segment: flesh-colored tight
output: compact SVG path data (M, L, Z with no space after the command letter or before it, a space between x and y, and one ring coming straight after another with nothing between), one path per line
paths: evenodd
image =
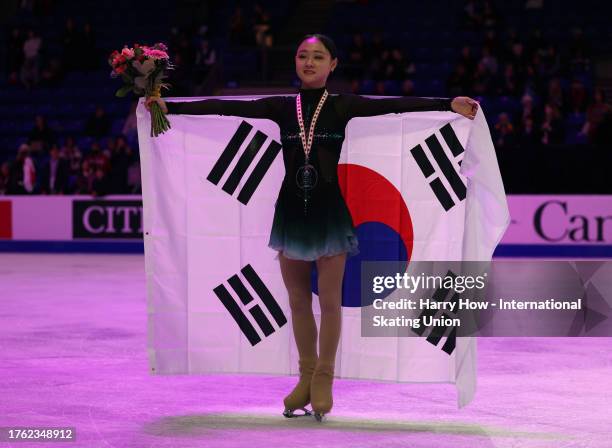
M288 291L294 335L300 358L317 358L317 329L312 308L311 275L311 262L286 258L280 253L279 258L282 277ZM334 364L341 331L341 296L346 257L346 253L328 257L322 257L316 260L318 276L318 286L321 315L318 358L322 362Z

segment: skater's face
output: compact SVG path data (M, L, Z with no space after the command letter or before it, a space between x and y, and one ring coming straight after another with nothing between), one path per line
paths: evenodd
M302 88L318 88L324 86L331 71L335 69L337 65L337 58L332 58L329 50L315 37L304 40L297 49L295 58L296 72L302 83Z

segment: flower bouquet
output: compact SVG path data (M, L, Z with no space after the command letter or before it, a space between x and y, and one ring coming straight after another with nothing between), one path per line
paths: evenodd
M156 43L152 47L136 44L132 48L124 47L120 52L116 50L110 54L108 61L112 68L111 77L121 77L125 83L116 93L116 97L124 97L131 91L137 95L148 97L160 97L162 87L167 89L170 85L162 81L166 77L166 72L174 67L169 60L166 46L161 43ZM158 103L154 102L151 106L151 137L157 136L171 128L170 123Z

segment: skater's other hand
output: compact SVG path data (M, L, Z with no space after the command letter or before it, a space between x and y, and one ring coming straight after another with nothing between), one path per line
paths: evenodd
M161 97L157 97L151 96L153 97L147 97L145 101L145 105L146 109L150 111L150 110L152 103L157 102L161 108L164 113L167 114L168 110L165 102Z
M479 102L469 97L462 96L458 96L453 99L451 105L451 109L456 113L460 114L469 119L474 120L478 110Z

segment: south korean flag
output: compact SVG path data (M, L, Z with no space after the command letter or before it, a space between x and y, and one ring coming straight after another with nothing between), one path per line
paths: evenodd
M148 350L152 373L220 373L297 374L298 357L292 333L289 304L274 251L267 247L276 199L284 175L278 126L269 120L209 115L171 115L172 129L156 138L149 138L150 117L141 100L137 112L142 173L148 312ZM335 372L337 377L410 382L448 382L456 384L460 408L473 398L476 382L476 347L473 338L456 337L452 328L440 335L423 330L422 337L370 338L362 336L359 281L362 260L489 260L509 222L506 201L493 146L482 108L473 121L452 112L415 112L356 118L349 122L338 168L340 184L359 237L360 254L347 260L343 289L343 322ZM452 291L441 291L438 300L454 300ZM320 312L316 298L312 305L319 324ZM316 296L316 270L311 287Z

